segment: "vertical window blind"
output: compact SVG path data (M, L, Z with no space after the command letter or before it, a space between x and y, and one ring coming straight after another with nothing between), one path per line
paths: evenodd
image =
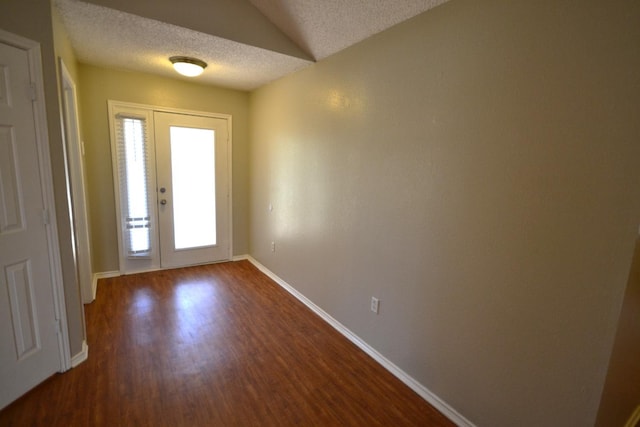
M117 158L120 188L122 224L126 257L132 258L147 257L151 256L151 211L149 192L150 183L149 168L149 143L147 133L147 124L144 118L134 117L118 114L116 118Z

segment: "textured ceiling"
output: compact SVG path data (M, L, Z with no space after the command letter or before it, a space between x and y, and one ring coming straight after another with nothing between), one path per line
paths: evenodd
M317 60L323 59L329 56L390 27L443 3L448 0L289 0L248 0L253 4L300 47Z
M320 60L383 30L440 4L447 0L184 0L87 0L92 3L76 0L54 0L78 59L84 63L180 78L173 70L168 58L175 55L193 56L202 59L209 64L204 74L196 78L198 82L243 90L251 90L310 65L313 59Z

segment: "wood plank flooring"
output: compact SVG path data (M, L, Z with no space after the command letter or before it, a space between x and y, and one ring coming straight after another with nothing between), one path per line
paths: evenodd
M65 374L57 374L0 412L0 426L345 426L453 426L451 422L247 261L240 261L119 277L100 281L96 300L85 308L90 359Z

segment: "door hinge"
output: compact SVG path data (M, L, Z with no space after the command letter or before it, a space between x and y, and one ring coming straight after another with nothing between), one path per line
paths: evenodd
M56 319L54 323L55 331L56 335L60 335L61 333L61 327L60 320L58 319Z
M30 96L32 101L36 101L37 99L37 87L35 83L30 83Z
M50 223L50 218L48 209L43 209L42 214L42 218L44 226L45 225L49 225Z

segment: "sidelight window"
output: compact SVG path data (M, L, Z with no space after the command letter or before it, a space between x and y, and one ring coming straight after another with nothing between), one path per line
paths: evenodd
M149 175L149 146L146 119L118 114L116 120L117 159L118 167L123 234L126 257L149 257L152 249L151 240L151 209L149 195L150 180Z

